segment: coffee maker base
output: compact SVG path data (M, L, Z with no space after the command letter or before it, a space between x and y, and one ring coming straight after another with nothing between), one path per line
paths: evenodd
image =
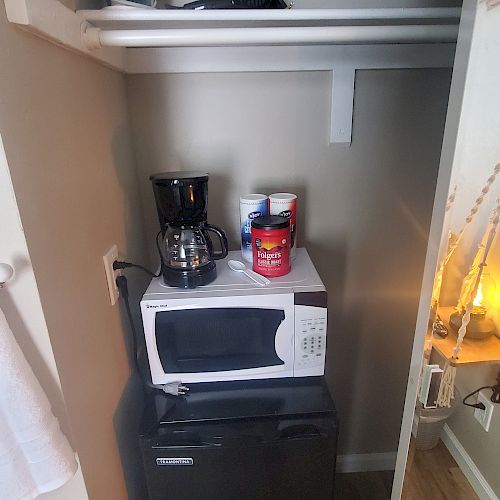
M209 284L214 281L217 275L215 262L212 261L195 270L188 270L174 269L163 265L163 277L165 284L174 287L188 289Z

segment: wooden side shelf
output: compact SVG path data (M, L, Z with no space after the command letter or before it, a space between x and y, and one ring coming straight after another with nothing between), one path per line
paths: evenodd
M484 340L469 340L466 335L459 354L458 364L488 363L493 364L500 363L500 339L496 336L492 336ZM455 346L457 337L453 330L449 326L448 322L450 315L455 309L452 307L443 307L439 309L439 315L449 330L449 335L444 339L436 336L433 341L433 347L442 355L447 359L451 357L452 350Z

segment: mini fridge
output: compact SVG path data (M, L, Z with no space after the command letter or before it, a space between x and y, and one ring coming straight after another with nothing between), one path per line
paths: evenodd
M337 434L336 410L323 377L194 384L187 398L175 398L164 395L154 395L146 408L139 438L150 500L222 500L331 499L333 495Z

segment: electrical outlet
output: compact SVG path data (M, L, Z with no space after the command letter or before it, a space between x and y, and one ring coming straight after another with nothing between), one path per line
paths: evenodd
M479 422L486 432L490 431L489 430L494 408L494 403L490 399L485 391L480 391L478 395L477 402L481 403L485 406L485 410L477 408L475 409L474 414L475 419Z
M103 256L103 260L107 282L111 305L115 305L119 297L119 291L116 285L116 278L121 274L121 270L113 270L113 262L118 259L118 252L117 245L113 245L111 249Z

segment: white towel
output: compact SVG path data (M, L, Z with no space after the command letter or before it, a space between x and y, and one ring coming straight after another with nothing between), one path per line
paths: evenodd
M74 475L78 467L75 455L66 438L60 429L58 421L52 413L49 401L24 356L6 320L4 313L0 310L0 499L10 500L19 499L32 499L43 493L60 487Z

